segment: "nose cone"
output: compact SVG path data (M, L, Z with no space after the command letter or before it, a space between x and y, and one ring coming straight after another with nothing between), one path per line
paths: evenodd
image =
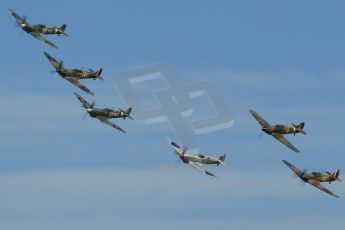
M269 134L272 132L268 129L270 128L264 127L263 126L262 131L268 134Z

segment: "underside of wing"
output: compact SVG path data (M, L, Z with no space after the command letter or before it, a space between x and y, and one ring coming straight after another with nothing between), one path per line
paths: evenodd
M46 52L44 52L44 54L48 60L55 69L58 69L60 66L59 62L53 57Z
M195 162L189 162L189 166L190 165L196 169L210 176L215 177L216 177L215 175L210 172L206 170L201 166L203 165Z
M74 94L81 103L83 105L81 106L87 109L91 107L91 104L88 102L82 97L78 94L74 92Z
M106 124L113 128L114 128L123 133L126 133L122 128L116 125L111 122L106 118L102 117L97 117L101 122Z
M10 12L12 16L13 16L17 23L17 24L21 25L20 24L24 23L24 21L16 12L11 9L9 9Z
M285 164L296 174L300 177L301 177L302 173L299 169L288 162L289 161L283 160L284 164Z
M299 150L286 139L283 135L275 133L273 133L272 136L274 137L282 143L291 149L296 152L299 152Z
M68 77L64 78L67 80L77 87L81 89L87 93L91 95L94 95L93 92L86 87L80 83L79 82L79 81L74 78Z
M335 196L333 197L339 198L339 196L326 188L321 185L320 182L313 180L309 180L308 183L321 190L329 194L330 195Z
M31 32L30 34L34 37L42 41L52 47L57 49L58 47L54 44L48 40L43 37L40 33L36 32Z
M250 112L254 117L260 124L262 127L270 127L270 124L261 117L253 110L249 110Z

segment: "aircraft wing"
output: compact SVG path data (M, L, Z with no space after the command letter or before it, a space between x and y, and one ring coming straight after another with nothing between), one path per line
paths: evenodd
M275 133L273 133L272 136L285 145L291 149L296 152L299 152L299 150L286 139L283 135Z
M82 97L78 94L74 92L74 94L81 103L83 108L84 107L86 109L90 108L91 107L93 106Z
M55 69L59 69L60 65L58 61L53 57L46 52L44 52L44 54L47 58L51 64Z
M270 127L270 124L261 117L253 110L249 110L250 112L254 117L260 124L262 127Z
M217 178L215 175L210 172L206 170L201 166L203 165L195 162L189 162L188 164L190 165L196 169L210 176Z
M24 23L24 21L14 10L10 9L9 10L10 12L12 16L13 16L17 23L17 24L21 25L20 24Z
M114 124L107 119L108 118L102 117L97 117L101 122L106 124L112 127L113 128L114 128L123 133L126 133L122 128Z
M333 197L339 198L339 196L326 188L321 185L319 181L314 180L310 180L306 182L321 190L329 194L330 195L335 196Z
M286 164L294 173L300 177L302 176L302 172L296 167L289 163L288 161L284 160L283 159L284 164Z
M77 79L70 77L65 77L65 79L72 83L74 85L87 93L91 95L94 95L94 93L86 87L80 83Z
M47 44L51 47L58 49L58 47L54 44L48 40L43 37L40 33L36 32L30 32L31 35L36 38Z

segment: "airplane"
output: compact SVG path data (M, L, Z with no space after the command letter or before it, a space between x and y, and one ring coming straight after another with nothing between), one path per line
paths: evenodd
M58 73L61 77L67 80L74 85L87 93L91 95L94 95L94 93L79 82L80 79L94 79L94 80L98 79L102 80L104 79L100 76L102 72L102 68L96 71L89 69L89 71L87 71L79 69L68 69L63 67L63 61L58 62L58 61L46 52L44 52L44 54L55 69L54 71Z
M122 109L117 110L106 108L103 109L95 108L95 103L90 104L90 103L86 101L86 100L76 93L74 91L74 94L81 103L83 108L85 108L87 112L92 118L96 118L102 122L114 128L123 133L126 133L122 128L116 125L109 121L109 119L114 118L121 118L125 119L128 118L133 120L133 119L130 115L132 108L130 107L126 110L120 110Z
M292 126L278 124L273 126L271 125L262 118L253 110L249 110L250 112L254 117L260 124L262 127L262 131L272 136L285 145L291 149L296 152L300 151L286 139L283 135L287 134L291 134L295 135L297 133L301 133L305 135L306 135L306 131L305 133L304 128L305 123L303 122L297 125L293 124L292 125Z
M215 157L209 156L202 154L195 155L189 154L186 153L187 149L185 147L181 147L173 141L168 138L167 139L168 141L171 145L176 153L182 161L183 163L191 165L191 166L205 174L215 178L217 178L214 174L208 171L203 168L203 165L208 164L216 164L217 166L221 165L225 166L224 162L226 157L226 154L222 155L223 156Z
M37 39L45 43L51 47L55 48L59 48L54 44L42 36L43 35L47 35L54 34L59 36L62 34L66 36L68 36L65 32L66 28L66 24L64 24L60 27L43 25L44 24L34 24L32 25L27 22L26 16L20 17L14 10L10 9L9 8L10 13L14 18L16 22L16 25L21 27L21 29L28 33Z
M334 181L340 181L341 183L341 179L339 177L340 172L341 171L337 170L331 173L329 172L314 172L308 173L304 170L303 172L285 160L283 160L283 163L287 165L303 182L308 183L321 190L337 198L339 198L339 196L321 185L321 182L327 182L330 184Z

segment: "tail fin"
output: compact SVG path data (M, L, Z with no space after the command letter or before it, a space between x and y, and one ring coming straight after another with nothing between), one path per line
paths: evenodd
M333 176L336 180L341 181L340 177L339 179L340 171L339 169L337 170L330 175Z
M59 28L63 33L65 30L67 25L65 24L64 24Z
M220 162L221 161L224 162L226 157L226 154L224 154L218 158Z
M336 179L341 182L343 181L339 178L340 172L339 168L337 171L336 169Z
M96 71L96 75L99 76L100 76L102 72L102 68L100 68L100 69Z
M102 68L100 68L100 69L95 72L97 73L95 73L98 79L103 80L105 80L100 76L102 72Z
M132 107L129 107L126 111L126 112L129 116L132 110Z
M305 123L303 122L301 122L297 127L301 129L302 131L304 128Z
M64 24L60 27L59 28L59 34L58 35L62 34L66 36L68 36L67 32L66 34L65 32L66 28L66 24Z

